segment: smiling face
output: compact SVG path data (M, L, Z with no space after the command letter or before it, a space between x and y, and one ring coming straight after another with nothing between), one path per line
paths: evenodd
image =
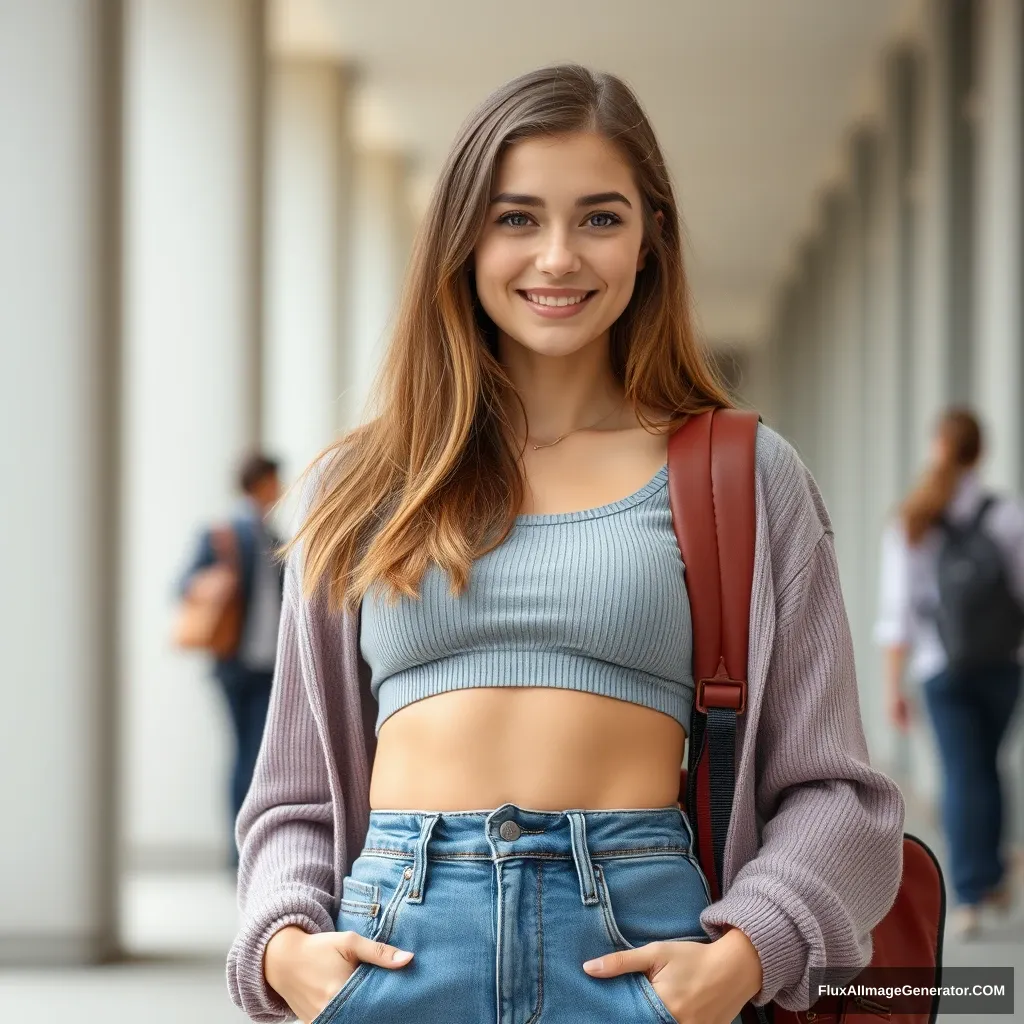
M600 135L580 133L557 138L533 138L513 144L502 157L485 227L472 254L477 293L484 309L499 329L499 351L511 342L547 356L566 356L597 340L606 341L610 327L627 307L645 256L641 199L628 163L615 147Z

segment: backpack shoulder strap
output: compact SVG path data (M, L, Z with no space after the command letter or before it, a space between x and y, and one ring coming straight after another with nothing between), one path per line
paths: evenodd
M740 711L745 705L750 596L753 574L755 527L755 444L758 414L739 410L719 409L692 417L669 440L669 495L674 530L686 570L694 635L694 673L697 703L713 692L717 703L727 691L736 691L736 686L711 681L722 677L744 681L732 704Z
M973 520L973 529L978 530L989 512L997 502L997 498L995 494L987 493L981 502Z
M755 443L758 415L731 409L718 409L691 417L668 441L669 496L673 525L685 569L693 632L693 672L695 689L689 737L686 804L697 842L699 858L716 900L721 893L725 844L735 785L735 750L736 716L745 712L750 595L753 575L755 520Z
M237 532L234 526L230 524L224 524L213 527L210 532L211 541L217 561L237 569L239 568L239 546Z
M734 797L737 717L746 710L750 603L755 555L755 465L756 433L760 417L755 413L729 409L718 409L690 417L670 438L668 449L668 490L674 530L685 569L692 624L694 695L688 740L688 763L684 798L699 860L715 901L721 897L725 848ZM742 1019L768 1024L765 1009L748 1005Z

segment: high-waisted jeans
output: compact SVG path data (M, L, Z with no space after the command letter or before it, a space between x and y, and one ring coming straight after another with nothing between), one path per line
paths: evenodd
M655 809L538 811L507 803L494 810L458 812L372 811L364 848L345 879L337 926L415 953L409 965L392 970L361 962L314 1023L361 1022L368 1024L528 1024L675 1024L672 1016L643 971L609 978L590 977L581 967L585 960L659 940L708 941L698 919L710 901L708 885L692 850L692 832L684 812L677 807Z

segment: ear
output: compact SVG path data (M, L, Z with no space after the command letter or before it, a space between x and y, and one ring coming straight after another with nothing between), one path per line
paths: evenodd
M650 250L650 246L646 243L641 248L638 256L637 265L637 272L644 268L646 257ZM654 219L658 226L659 230L662 228L664 221L664 213L660 210L655 213Z

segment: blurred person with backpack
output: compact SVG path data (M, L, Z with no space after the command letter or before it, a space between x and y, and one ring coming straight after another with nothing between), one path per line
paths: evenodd
M942 768L941 816L947 842L956 903L954 930L963 938L978 933L983 905L1006 910L1012 899L1012 883L1001 853L1004 806L997 756L1020 691L1020 654L1024 631L1024 503L986 491L977 470L985 447L978 417L965 408L952 408L943 415L934 434L928 465L883 537L880 609L874 635L886 653L886 693L889 717L900 731L908 729L911 712L903 676L908 675L919 688L933 727Z
M269 515L281 496L278 461L258 452L246 457L239 469L238 484L242 495L227 524L205 528L199 540L197 550L180 586L181 604L175 629L175 640L181 648L203 650L212 657L213 674L223 693L232 726L235 748L230 783L231 863L237 867L238 856L233 827L249 787L267 716L276 656L283 587L283 565L276 553L280 543L269 525Z

